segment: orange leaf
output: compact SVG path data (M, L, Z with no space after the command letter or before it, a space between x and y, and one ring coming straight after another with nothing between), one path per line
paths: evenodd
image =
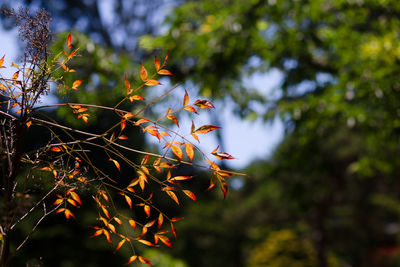
M168 60L169 56L169 52L168 52L165 57L163 64L163 66L165 66Z
M193 145L189 143L185 143L186 154L187 154L190 160L190 162L192 162L194 155L194 148L193 150L194 146Z
M227 153L223 152L215 152L211 153L211 154L220 159L235 159L234 157Z
M126 195L124 195L125 199L128 204L131 209L132 207L132 201L130 197Z
M129 139L128 138L128 137L124 135L122 135L117 138L123 140Z
M67 44L68 48L71 48L72 47L71 42L72 41L71 34L68 34L67 39Z
M149 157L149 155L145 155L142 160L141 163L141 165L147 164Z
M69 209L65 209L64 212L64 214L67 220L68 219L71 217L75 218L75 216Z
M189 101L189 97L187 92L185 89L185 93L183 101L183 106L186 106L187 105Z
M129 222L130 226L134 228L135 230L136 228L136 222L132 219L130 219Z
M140 77L142 80L142 81L146 82L145 81L147 78L148 74L146 69L141 63Z
M223 193L224 197L225 198L227 194L228 189L228 185L225 179L218 175L217 174L218 180L220 183L220 187Z
M165 69L162 69L157 72L157 73L161 75L173 75L171 72Z
M150 206L146 205L145 205L144 206L144 210L148 218L150 215L150 211L151 213Z
M177 118L175 117L177 116L171 115L167 115L167 118L175 122L175 123L179 128L179 123Z
M183 154L183 153L180 147L173 145L171 147L172 152L181 160L182 160Z
M0 68L7 68L3 66L5 55L3 55L3 56L0 60Z
M109 161L112 161L115 165L117 168L119 172L120 170L120 166L119 162L113 159L109 158Z
M103 212L106 216L109 220L110 218L109 213L107 209L103 206L101 208Z
M115 251L118 251L123 244L125 243L126 239L122 239L118 244Z
M12 77L13 80L14 78L14 80L18 78L19 74L19 71L18 71L14 73Z
M136 124L134 125L139 125L143 123L150 122L150 120L146 119L140 119L134 123Z
M198 129L194 131L194 133L201 134L205 134L209 132L220 128L220 127L212 125L204 125L198 128Z
M156 71L159 71L161 66L160 67L160 63L157 57L155 56L154 64Z
M72 191L70 191L70 194L73 199L81 205L82 205L81 200L77 193L76 193Z
M150 86L161 85L161 83L156 80L152 79L148 79L150 80L146 80L145 85Z
M130 94L131 92L130 88L130 84L127 78L126 74L125 73L124 79L124 83L126 90L127 94Z
M112 218L119 224L122 225L122 221L117 217Z
M137 259L138 256L134 255L135 256L131 256L126 264L127 265L133 262Z
M71 205L76 206L77 206L76 202L72 199L67 199L67 203L68 201Z
M52 147L50 150L54 152L61 152L62 151L62 147L58 146L54 146L56 147Z
M144 100L144 98L138 95L134 95L129 97L130 102L132 102L136 100Z
M198 141L200 143L198 136L196 134L192 134L192 137Z
M164 236L158 236L161 241L167 246L171 248L172 248L172 244L168 237Z
M175 193L169 190L165 190L165 191L170 197L171 198L179 205L179 201Z
M194 104L195 105L199 107L200 108L205 109L214 108L214 106L210 101L206 100L196 100Z
M141 256L139 256L139 261L143 263L143 264L147 264L151 266L152 266L151 262L146 258L145 258Z
M170 179L171 180L178 181L187 180L193 178L192 176L177 176Z
M158 222L157 220L158 226L159 230L160 229L163 223L163 219L164 221L163 216L161 212L158 217Z
M140 239L137 241L148 246L154 246L154 244L149 241Z
M183 108L186 110L192 112L196 114L198 114L195 108L191 106L187 106Z
M121 133L123 131L126 126L126 120L122 119L121 122L120 126L121 128Z
M190 198L194 201L198 200L197 199L194 193L188 190L182 190L183 192L184 193Z
M58 198L53 204L54 206L58 205L64 201L64 199L60 198Z
M123 116L122 118L126 120L130 119L130 118L134 117L134 114L130 112L128 112L124 115Z
M177 238L177 233L175 227L174 228L172 221L170 224L171 228L171 232L172 232L175 238L176 241Z
M82 81L81 80L78 80L74 81L74 82L72 86L72 89L77 90L79 89L77 87L81 85Z

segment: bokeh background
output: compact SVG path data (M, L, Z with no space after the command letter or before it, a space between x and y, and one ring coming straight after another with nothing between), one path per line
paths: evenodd
M153 97L177 82L182 84L163 104L170 104L181 100L184 88L193 96L211 99L217 109L213 112L199 115L197 120L222 126L222 131L201 142L204 151L212 151L218 142L222 150L238 158L225 163L225 167L247 173L249 177L234 177L230 179L230 193L224 201L219 193L198 191L199 199L197 203L186 202L178 209L165 202L165 207L186 218L178 226L178 239L173 249L162 248L142 250L155 266L246 266L250 267L317 266L400 266L399 220L400 216L400 139L400 2L396 0L97 0L0 0L1 5L16 8L23 6L34 12L40 8L48 9L53 19L54 51L59 50L70 31L82 55L74 63L78 78L85 81L78 94L69 100L111 105L122 95L124 73L133 74L140 64L152 61L155 55L162 56L170 52L169 68L174 75L172 79L163 81L164 86L146 93ZM90 222L97 216L88 208L83 208L76 214L82 219L68 222L56 216L50 218L33 234L30 243L15 257L13 266L119 266L126 262L127 255L122 248L117 254L102 240L91 238ZM6 54L6 64L17 62L23 51L12 20L1 17L0 56ZM157 149L157 145L132 131L130 139L149 149ZM106 114L96 114L90 126L92 130L101 129L107 119ZM49 114L68 123L75 123L63 110L50 110ZM53 104L64 96L54 93L43 100ZM32 227L28 220L20 230L22 235ZM199 176L208 176L197 170L191 170ZM32 140L41 139L32 132ZM184 121L191 123L189 115Z

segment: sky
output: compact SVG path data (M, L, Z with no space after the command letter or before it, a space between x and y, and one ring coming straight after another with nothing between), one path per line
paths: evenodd
M213 104L217 107L207 112L217 112L222 125L222 134L225 152L230 154L236 158L226 163L230 168L239 169L243 168L256 159L267 159L272 153L275 146L282 140L283 134L283 126L281 121L276 120L272 123L266 123L260 120L252 121L245 121L232 114L233 105L217 102ZM0 47L0 57L5 56L4 66L8 69L1 69L2 76L8 76L12 75L11 62L18 63L18 43L17 30L9 31L4 31L0 26L0 34L1 38ZM246 84L250 87L256 87L264 94L269 94L274 87L279 86L281 76L276 70L266 74L256 74L246 80ZM217 146L216 138L211 133L202 137L199 147L206 153L214 150ZM210 124L210 116L202 110L197 118L195 118L196 126L198 127L204 124ZM196 91L187 88L189 95L194 100ZM180 123L182 124L191 125L190 117ZM183 89L179 90L177 96L182 95ZM169 89L164 87L159 90L165 89ZM52 101L50 97L48 101Z

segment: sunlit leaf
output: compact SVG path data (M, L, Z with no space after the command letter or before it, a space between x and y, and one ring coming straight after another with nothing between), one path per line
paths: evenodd
M72 89L77 90L79 89L77 87L81 85L82 81L81 80L77 80L73 82Z
M189 143L185 143L185 147L186 153L190 160L190 162L192 162L194 155L194 147L193 145Z
M135 230L136 228L136 222L132 219L130 219L129 222L130 226L134 228Z
M168 237L164 236L158 236L161 241L162 242L167 246L171 248L172 248L172 244Z
M52 204L55 206L60 204L65 200L61 198L56 199L58 200L54 200L56 201Z
M148 218L150 215L150 211L151 213L150 206L146 205L145 205L144 206L144 210Z
M142 257L143 256L139 256L139 261L143 263L144 264L149 264L147 265L152 266L151 262L146 258Z
M124 79L124 83L127 95L128 93L128 96L131 92L130 88L131 86L129 80L128 81L127 76L125 73Z
M161 212L158 217L157 224L158 224L158 228L160 229L163 223L164 219L164 218Z
M200 143L198 136L195 134L191 134L194 139L195 139Z
M171 231L175 238L176 241L177 239L177 232L172 222L170 223L171 229Z
M73 199L81 205L82 203L80 198L76 192L70 191L70 194Z
M76 202L72 199L67 199L67 202L74 206L77 206Z
M159 61L157 57L155 55L154 64L156 71L159 71L161 66Z
M145 82L145 81L147 78L148 74L146 69L142 63L141 65L140 76L141 80Z
M136 124L134 125L138 125L137 126L143 123L150 122L150 120L146 119L140 119L134 123Z
M141 96L137 95L134 95L129 97L130 102L132 102L136 100L143 100L145 99Z
M191 106L187 106L183 108L186 110L192 112L196 114L198 114L195 108Z
M171 199L173 199L179 206L179 201L175 193L169 190L164 191L168 194Z
M126 239L122 239L118 244L115 251L118 251L124 243L125 243Z
M3 66L5 55L3 55L3 56L0 60L0 68L5 68L7 67Z
M122 118L126 120L130 119L130 118L134 117L134 114L130 112L126 112L128 113L124 114Z
M117 168L119 172L120 170L120 165L118 161L111 158L109 158L109 161L112 161L115 165Z
M132 207L132 201L130 197L126 195L124 195L125 199L128 204L131 209Z
M195 105L202 109L205 109L214 108L214 106L210 101L206 100L196 100L194 104Z
M162 69L157 72L157 73L161 75L173 75L170 71L165 69Z
M200 127L194 131L194 133L201 134L205 134L211 131L213 131L217 129L220 129L220 127L212 125L204 125Z
M156 246L154 244L149 241L140 239L137 241L148 246Z
M65 209L64 212L64 214L67 220L68 219L71 217L75 218L75 216L69 209Z
M62 147L58 146L55 146L50 149L50 150L54 152L62 152Z
M123 140L129 139L128 138L128 137L124 135L121 135L117 138Z
M167 118L175 122L175 123L179 128L179 122L177 118L175 117L177 116L171 115L167 115Z
M198 200L197 199L194 193L188 190L182 190L183 192L184 193L190 198L194 201Z
M159 81L152 79L150 79L146 81L145 84L145 85L150 86L160 85L161 83Z
M217 149L218 151L218 147L213 151L212 150L211 154L220 159L235 159L234 157L227 153L223 152L218 152Z
M121 130L121 132L125 129L126 125L126 120L122 119L120 124Z
M175 154L181 161L183 157L183 153L180 147L173 145L172 147L171 145L171 149L174 154Z
M187 105L189 101L189 97L187 92L185 89L185 93L183 101L183 106L186 106Z
M176 176L172 178L169 180L180 181L191 179L194 177L191 176Z
M68 48L71 48L72 47L71 42L72 41L71 34L68 34L67 39L67 44Z
M133 255L135 256L131 256L126 264L127 265L135 261L138 257L139 256Z
M19 75L19 71L18 71L14 73L11 79L16 80L17 79Z
M122 225L122 221L117 217L112 218L120 225Z

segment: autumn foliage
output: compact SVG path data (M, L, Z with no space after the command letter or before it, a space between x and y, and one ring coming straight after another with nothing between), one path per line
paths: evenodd
M20 66L14 63L10 66L4 66L5 54L0 60L0 69L15 69L10 78L0 77L0 94L2 98L2 109L0 113L2 122L1 153L8 166L4 171L10 173L5 179L5 185L1 193L4 199L3 214L11 214L11 203L15 194L17 177L21 175L20 170L28 167L50 177L52 186L40 200L32 204L31 210L8 219L1 221L2 263L7 263L9 255L10 234L17 224L44 203L51 203L52 209L44 209L43 216L38 223L47 216L53 213L62 214L67 219L80 220L74 209L86 204L81 198L81 189L91 192L91 197L97 208L97 222L93 227L93 238L102 238L113 246L115 251L129 243L133 255L125 262L129 264L136 261L151 265L149 260L136 253L135 247L140 244L152 247L160 245L172 247L172 240L177 238L176 223L182 218L177 218L163 212L153 202L154 194L163 194L179 205L183 197L196 201L196 196L187 185L187 181L195 178L194 176L177 174L178 165L191 165L209 170L213 174L209 190L218 183L225 197L228 190L226 179L234 173L219 168L215 159L234 159L231 155L216 149L209 154L202 152L195 143L200 142L200 136L219 129L216 125L205 125L195 126L195 119L187 129L180 122L179 118L182 113L198 114L199 110L210 110L215 107L210 101L202 99L191 100L186 89L179 107L169 108L156 119L145 116L147 110L173 91L178 85L168 89L154 100L147 100L143 94L145 88L161 85L159 77L174 75L167 69L168 53L161 62L155 55L152 70L141 64L138 72L141 83L134 87L126 75L122 77L124 86L124 97L112 107L85 103L63 103L44 105L39 102L42 96L50 91L50 84L55 84L57 89L72 94L79 94L81 88L85 86L85 80L70 80L63 77L76 71L70 63L79 53L79 48L75 47L73 35L69 34L66 40L65 49L51 58L47 50L47 46L38 46L28 36L26 41L31 48L25 56L25 61ZM96 110L102 110L115 114L119 119L104 132L98 133L72 128L45 116L42 111L56 107L68 108L77 120L89 125ZM160 153L142 151L128 145L129 137L124 133L131 127L141 128L142 134L152 137L164 147ZM45 128L53 136L46 145L26 153L20 152L18 145L33 126ZM116 173L132 173L130 179L114 174L106 173L103 168L92 161L91 148L102 149L105 156L104 160L114 167ZM124 152L140 154L140 162L135 162L125 156ZM124 110L120 106L129 102L135 109ZM144 213L147 220L139 219L138 213ZM118 204L122 202L126 205L121 208ZM42 27L48 27L46 23L42 21ZM53 74L61 73L65 74L57 77ZM168 122L172 122L175 128L170 127ZM47 40L48 36L41 37ZM195 159L199 162L194 164Z

